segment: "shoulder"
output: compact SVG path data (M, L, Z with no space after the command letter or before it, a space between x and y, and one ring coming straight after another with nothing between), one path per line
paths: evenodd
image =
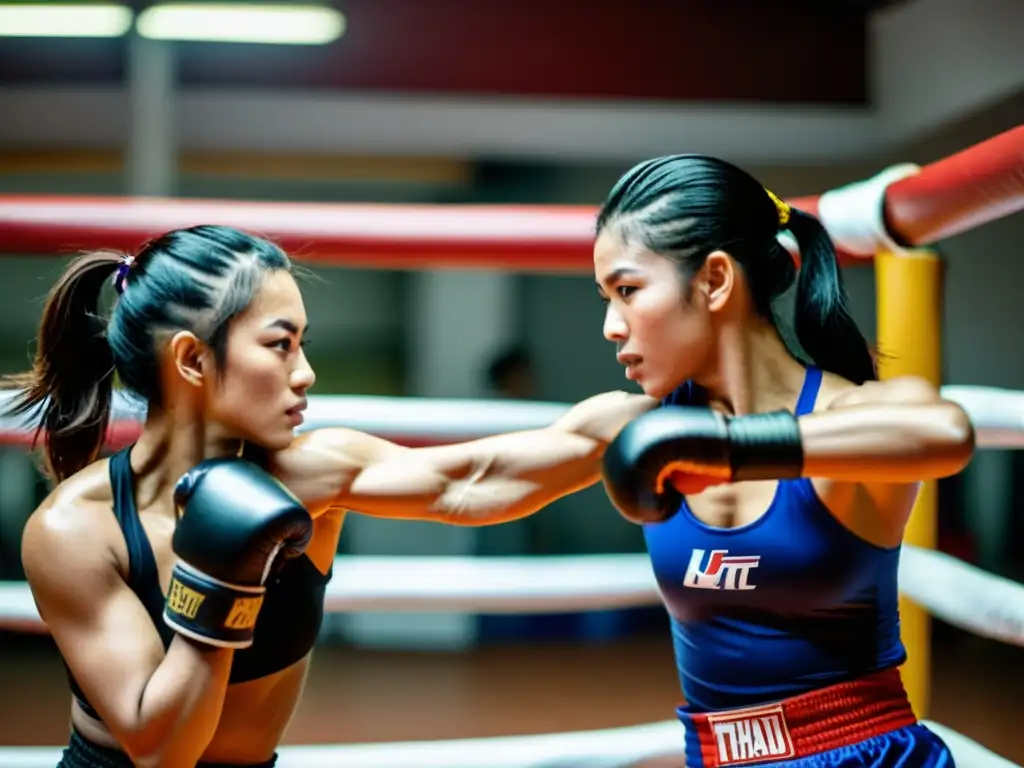
M591 396L577 403L568 410L563 418L575 416L623 416L630 418L660 406L662 401L646 395L629 393L624 391L617 390L605 392Z
M323 461L330 461L332 465L341 462L351 469L357 471L365 465L387 457L397 452L408 450L402 446L364 432L343 428L323 428L309 431L296 438L287 448L271 455L272 466L277 469L302 470Z
M939 389L923 377L911 376L897 377L883 381L872 381L857 385L833 374L825 373L823 379L816 410L832 410L863 405L883 405L896 404L917 405L939 403L943 400Z
M57 485L27 520L22 539L22 560L28 580L35 591L51 585L55 588L75 588L88 573L114 574L122 570L124 544L112 508L113 498L107 472L107 460L94 463Z
M660 400L644 395L633 394L622 391L611 391L595 395L579 402L562 415L554 425L561 430L580 434L604 443L610 442L628 422L659 406Z
M410 449L366 433L344 428L325 428L310 431L299 436L286 449L270 454L269 470L306 504L333 498L346 487L367 467L405 452Z

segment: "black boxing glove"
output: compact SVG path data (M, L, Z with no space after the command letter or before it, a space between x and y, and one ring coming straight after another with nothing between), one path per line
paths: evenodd
M242 649L251 645L256 622L263 600L266 579L276 559L301 555L313 535L313 521L301 502L273 476L248 461L233 458L206 460L184 474L175 487L174 498L179 517L171 544L180 561L174 567L164 612L164 621L178 632L197 641L224 648Z
M781 411L730 417L707 408L688 406L665 406L642 415L627 424L606 449L602 462L602 477L609 497L622 516L637 524L665 522L679 509L680 495L667 483L671 474L680 472L698 479L707 478L707 485L750 480L795 478L801 476L803 465L803 449L797 418L792 413Z

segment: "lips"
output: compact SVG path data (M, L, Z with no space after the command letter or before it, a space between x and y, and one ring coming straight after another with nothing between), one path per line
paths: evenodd
M286 411L286 415L291 416L295 416L300 415L308 408L308 402L304 397L300 402L291 408Z
M625 367L625 375L628 380L636 380L636 372L638 367L642 361L642 357L638 355L619 353L617 356L617 361Z

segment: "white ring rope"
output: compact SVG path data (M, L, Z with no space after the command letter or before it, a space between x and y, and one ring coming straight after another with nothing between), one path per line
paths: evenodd
M641 554L556 557L394 556L341 556L335 560L333 577L326 590L325 609L332 613L408 611L424 612L521 613L572 612L661 605L660 593L647 556ZM968 632L1024 647L1024 585L988 573L943 553L904 545L899 576L899 591L939 618ZM0 628L29 632L46 632L26 582L0 582Z
M279 750L279 768L482 768L626 768L641 759L664 754L680 754L684 730L677 720L612 729L511 737L403 742L374 744L286 746ZM924 724L936 732L948 745L957 764L966 768L1020 768L1014 764L955 731L927 720ZM61 747L14 747L0 749L0 764L7 768L52 768L60 759Z
M564 403L491 400L391 397L340 395L336 396L312 396L302 431L327 427L343 426L388 438L409 438L425 442L470 439L508 431L545 427L558 419L570 406ZM963 406L976 428L978 446L985 448L1024 448L1024 392L991 387L969 386L944 386L941 395ZM115 418L136 421L145 411L121 392L116 392L113 413ZM31 417L0 417L0 432L24 432L32 427ZM4 411L13 393L0 391L0 412Z
M954 626L980 636L1014 645L1024 646L1024 585L986 572L945 553L904 545L899 573L899 588L901 593L928 610L931 614Z
M892 184L920 172L920 166L908 163L890 167L870 178L830 190L820 196L818 203L818 217L834 242L842 242L845 250L863 257L870 257L882 251L899 254L905 252L904 248L898 245L889 233L884 214L886 189Z
M566 612L660 605L660 596L646 555L596 555L557 557L391 556L344 556L336 557L332 578L326 589L325 609L332 613L407 611L423 612L526 613ZM26 582L0 582L0 628L46 632Z

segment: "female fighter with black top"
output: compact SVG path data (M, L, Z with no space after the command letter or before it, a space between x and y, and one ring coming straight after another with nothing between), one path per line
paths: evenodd
M314 375L304 353L307 315L286 254L270 242L227 227L203 226L166 233L129 258L111 253L89 254L74 261L52 289L44 309L33 370L6 383L21 390L14 412L40 414L48 466L58 485L26 524L22 559L35 601L66 663L73 693L70 743L60 764L65 768L272 766L277 746L297 704L322 616L324 595L346 509L377 516L470 525L498 523L532 513L553 500L597 481L602 450L626 421L658 403L650 398L610 392L582 402L549 427L441 447L410 449L348 429L321 429L294 438ZM109 420L114 379L149 405L138 442L107 459L97 460ZM108 321L100 316L97 297L112 275L120 295Z

